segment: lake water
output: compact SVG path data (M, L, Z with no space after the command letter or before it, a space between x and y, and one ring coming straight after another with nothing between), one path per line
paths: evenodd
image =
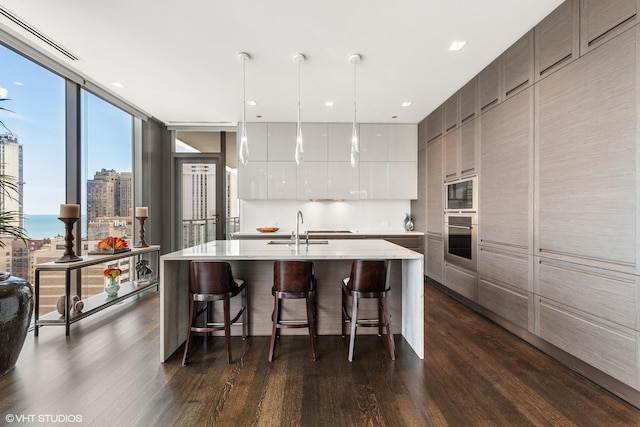
M53 214L51 215L47 215L25 214L24 228L25 228L30 239L40 239L54 237L59 235L64 237L65 229L64 224L58 219L58 215Z

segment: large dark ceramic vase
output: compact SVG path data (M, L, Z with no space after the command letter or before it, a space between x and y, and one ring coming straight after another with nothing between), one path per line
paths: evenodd
M24 343L28 330L34 307L34 302L32 288L28 281L17 277L10 277L0 283L0 376L4 375L14 367Z

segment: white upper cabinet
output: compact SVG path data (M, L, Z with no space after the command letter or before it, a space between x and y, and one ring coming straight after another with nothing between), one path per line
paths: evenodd
M296 129L296 123L268 123L268 161L295 161Z
M295 162L296 123L251 123L247 126L250 153L248 166L239 165L239 199L296 199L300 200L325 199L355 200L360 199L417 199L417 148L418 142L417 125L397 124L359 124L360 148L359 163L353 168L350 163L351 153L352 123L335 124L303 123L302 130L304 145L304 162L298 166Z
M352 124L347 124L341 123L339 124L328 124L328 151L327 156L329 161L343 161L350 162L350 158L352 135Z
M320 123L302 123L302 129L304 152L304 162L311 161L317 161L326 162L328 154L328 125Z
M360 172L360 199L389 199L389 171L387 162L363 162L361 161L359 166Z
M417 125L387 125L387 157L388 161L417 161L417 143L418 139L417 132Z
M295 162L269 162L268 163L268 199L297 199L297 170Z
M297 167L297 199L303 200L306 199L327 199L328 178L327 176L328 170L326 162L305 161L303 164ZM305 149L305 156L306 154L306 147Z
M249 161L267 161L267 123L247 123L246 126L248 146L249 148ZM238 126L237 137L237 147L240 148L241 124Z
M252 200L268 199L268 163L265 161L251 161L245 166L239 163L238 170L238 195L239 199Z
M389 199L417 199L417 161L412 161L408 162L388 162L388 177Z
M388 138L387 129L387 125L381 124L360 124L360 162L377 161L387 161L387 142Z
M360 172L359 167L352 167L350 162L328 162L328 173L327 194L327 198L332 199L357 200L359 197L359 190L360 186L359 182Z

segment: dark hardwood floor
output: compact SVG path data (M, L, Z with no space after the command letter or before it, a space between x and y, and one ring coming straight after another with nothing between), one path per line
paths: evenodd
M72 325L72 336L65 339L63 327L43 327L37 340L30 332L16 368L0 379L0 425L42 425L48 420L53 425L158 426L193 426L210 425L233 426L515 426L640 426L640 411L562 365L427 284L425 295L425 360L418 359L401 336L396 336L397 361L390 361L383 336L358 336L353 363L347 361L347 341L337 336L319 336L317 362L310 361L307 336L283 336L277 347L273 364L267 361L269 337L251 337L244 342L239 337L232 340L234 364L226 364L223 339L196 339L189 366L182 367L179 351L166 364L159 363L159 296L152 291ZM17 422L27 416L31 422Z

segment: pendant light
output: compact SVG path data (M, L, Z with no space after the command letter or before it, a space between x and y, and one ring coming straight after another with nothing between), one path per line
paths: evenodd
M357 129L356 112L356 65L361 59L361 54L353 54L349 57L349 61L353 64L353 116L352 130L351 149L351 166L355 168L358 164L359 160L359 138Z
M238 60L242 61L243 79L243 93L242 116L242 121L240 135L239 158L242 165L246 166L248 162L249 158L249 150L247 137L246 130L246 114L245 110L246 106L246 85L245 81L246 77L245 66L246 61L250 59L250 55L244 52L240 52L237 56Z
M296 142L295 151L295 160L297 165L302 165L304 158L304 151L302 134L301 125L301 117L300 113L301 109L300 82L300 69L301 63L305 61L306 59L304 55L298 52L293 58L298 64L298 94L297 117Z

